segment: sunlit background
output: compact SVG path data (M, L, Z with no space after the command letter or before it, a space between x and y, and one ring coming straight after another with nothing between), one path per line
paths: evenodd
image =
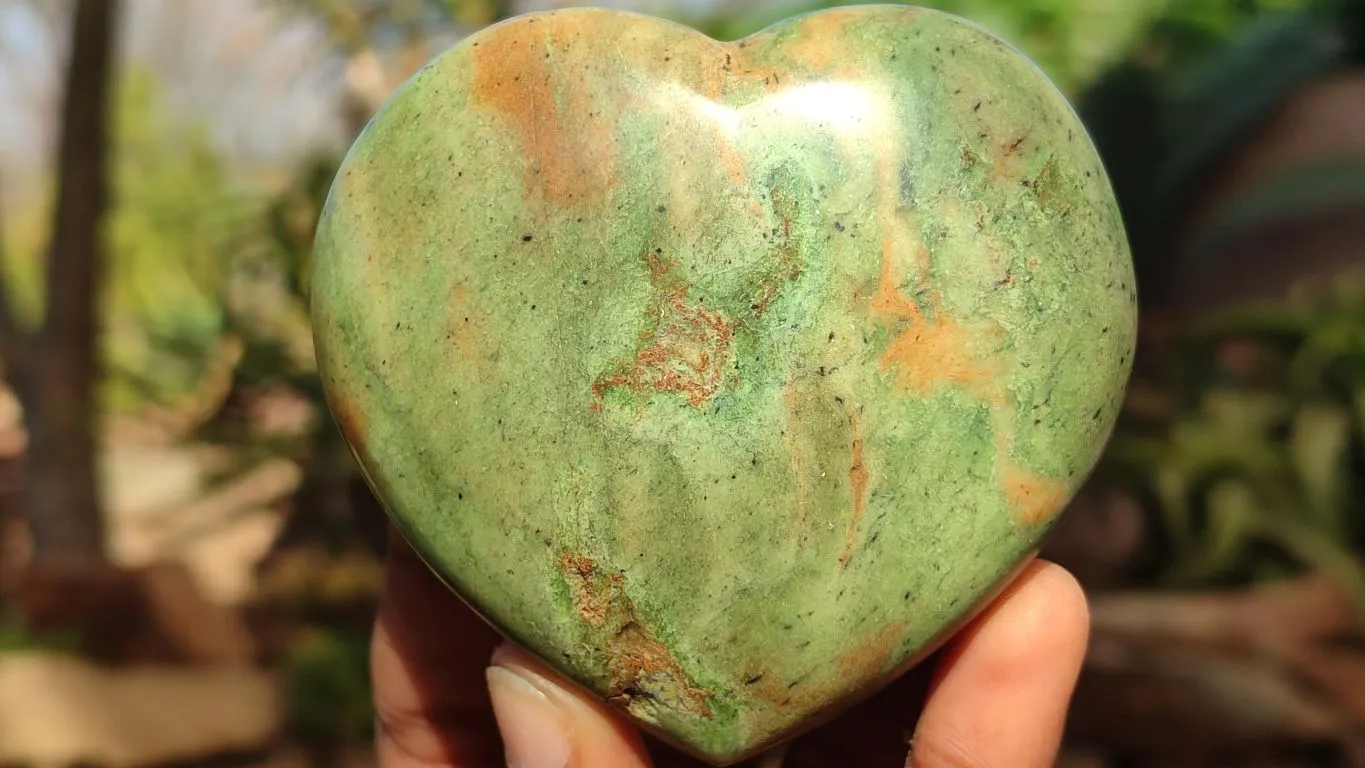
M113 7L113 53L105 66L95 0L0 0L0 766L372 766L365 646L382 571L384 521L322 406L307 323L306 276L314 222L341 154L374 110L417 67L460 37L505 16L569 3L471 0L124 0ZM943 0L923 3L979 21L1026 50L1072 98L1100 148L1119 194L1140 278L1142 340L1128 405L1102 465L1055 530L1044 553L1075 571L1091 594L1095 634L1059 764L1076 768L1365 766L1365 283L1355 277L1365 255L1365 2L1347 0ZM791 0L619 2L601 4L653 12L732 40L796 12L837 4Z

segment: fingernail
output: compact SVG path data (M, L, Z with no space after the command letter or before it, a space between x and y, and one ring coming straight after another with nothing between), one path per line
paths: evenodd
M496 719L503 738L509 768L567 768L573 756L573 747L565 716L547 695L525 678L506 668L492 665L486 673L491 698Z

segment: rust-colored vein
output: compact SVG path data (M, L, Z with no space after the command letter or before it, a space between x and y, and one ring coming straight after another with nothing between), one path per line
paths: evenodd
M620 574L599 575L592 560L584 556L565 552L561 557L560 564L566 579L576 611L587 623L594 627L603 627L608 619L611 606L609 598L612 587L610 580L620 579Z
M847 684L863 684L874 679L888 670L904 637L904 624L900 622L893 622L842 654L836 660L836 667L840 673L840 677Z
M1002 400L998 382L1004 367L998 362L976 352L982 341L983 332L963 324L946 312L939 292L927 286L921 291L928 294L934 316L926 317L918 304L903 294L897 285L894 272L895 238L889 234L884 237L881 278L870 305L873 313L900 327L880 358L882 370L894 371L897 384L906 391L926 396L942 385L959 385L974 396L994 403ZM915 243L915 255L923 275L927 275L928 251L922 244Z
M1021 525L1034 526L1048 522L1061 511L1069 497L1069 489L1066 483L1045 477L1013 467L1005 467L1000 471L1006 497L1012 518Z
M836 74L845 74L849 68L847 50L843 43L844 35L849 26L859 19L860 9L835 8L807 16L799 21L800 33L792 35L782 47L782 52L795 66L814 72L830 72Z
M792 234L792 221L798 214L795 203L778 188L773 187L769 195L779 220L778 228L773 232L775 242L773 263L759 278L751 309L755 315L762 315L787 286L799 279L804 272L799 246ZM763 210L760 206L756 212L763 216Z
M612 56L596 49L601 44L616 45L615 40L598 44L592 34L585 35L579 16L550 14L534 23L488 29L473 51L474 75L471 93L474 104L501 115L519 139L528 159L523 176L527 191L550 203L587 205L599 202L616 183L617 134L615 121L610 118L617 108L592 82L593 68Z
M844 544L839 560L840 567L846 567L852 556L857 538L859 526L865 509L867 489L870 475L864 460L863 449L863 438L859 430L858 413L854 410L850 410L849 419L851 434L851 461L848 475L852 496L852 512L846 527Z
M366 436L366 418L350 397L341 393L338 388L333 388L328 399L329 406L338 428L360 464L365 471L372 471L372 462Z
M591 386L595 409L600 410L602 401L609 390L620 388L635 392L652 391L677 394L694 407L702 407L723 385L733 333L731 325L720 312L688 301L686 284L673 273L673 265L664 260L661 254L652 251L645 258L658 297L655 315L660 319L645 335L633 358L619 364L611 371L598 376Z
M683 668L667 645L650 631L640 617L633 602L625 592L625 578L618 572L605 572L589 558L579 553L567 552L559 557L561 570L569 586L576 613L592 628L607 657L610 690L606 695L613 703L630 709L636 698L647 697L665 706L679 708L703 717L711 717L710 699L713 693L701 687Z
M1000 142L997 144L990 170L990 175L994 180L1012 183L1017 181L1023 162L1023 152L1027 139L1026 135L1021 137Z

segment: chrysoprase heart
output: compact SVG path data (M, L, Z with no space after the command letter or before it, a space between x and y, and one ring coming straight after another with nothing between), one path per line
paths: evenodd
M676 744L721 765L793 734L887 680L942 639L1013 573L1094 464L1115 420L1136 336L1133 274L1119 214L1100 160L1066 100L1026 58L979 29L947 15L903 6L865 6L806 15L730 45L646 16L585 8L521 17L470 36L414 76L375 117L344 161L319 226L312 298L318 357L333 411L378 495L419 552L459 593L509 636Z

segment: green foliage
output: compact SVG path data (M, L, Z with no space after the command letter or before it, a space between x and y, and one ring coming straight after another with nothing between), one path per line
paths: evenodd
M128 406L143 400L166 402L193 388L223 327L222 292L243 237L257 214L255 201L239 194L201 126L172 124L159 105L155 80L147 73L133 72L120 81L115 119L114 205L107 229L110 268L106 291L109 332L105 355L113 375L109 383L113 404Z
M29 629L21 616L0 606L0 653L30 651L49 651L76 652L84 645L80 633L70 631L46 633L40 636Z
M1365 26L1355 14L1365 15L1365 4L1357 0L1268 0L1236 2L1193 0L1172 5L1149 26L1140 44L1122 64L1103 73L1078 99L1080 112L1109 167L1131 239L1143 296L1159 304L1179 266L1171 262L1174 243L1191 195L1226 153L1236 148L1274 108L1306 84L1346 65L1365 42Z
M1354 553L1365 550L1365 489L1360 479L1365 468L1365 284L1343 280L1322 296L1297 302L1249 306L1219 313L1182 334L1153 372L1137 376L1133 385L1134 401L1160 404L1142 415L1132 410L1114 437L1103 470L1135 487L1155 511L1167 548L1161 580L1172 586L1191 587L1243 583L1311 569L1328 573L1350 588L1365 609L1365 569Z
M106 277L103 289L103 357L110 375L105 384L106 402L116 410L149 401L166 402L194 387L223 327L222 290L244 238L259 219L257 202L238 188L201 127L173 122L162 109L155 80L148 72L132 70L119 80L113 96L110 213L105 223ZM23 324L33 329L41 319L43 270L53 196L47 185L7 223L13 231L6 241L6 281Z
M372 704L368 662L368 639L364 636L333 630L311 629L294 643L282 665L288 727L295 737L310 743L352 743L369 737L372 730L374 713Z

